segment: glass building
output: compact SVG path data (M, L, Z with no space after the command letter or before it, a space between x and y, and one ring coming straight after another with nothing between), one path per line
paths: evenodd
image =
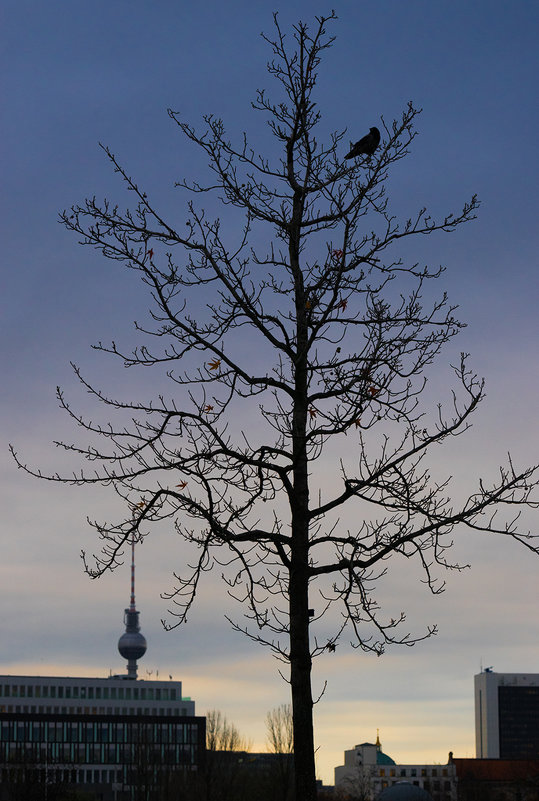
M132 680L119 676L101 679L65 677L0 676L0 797L2 801L16 796L10 792L15 786L81 785L103 801L137 800L141 788L147 788L146 798L158 797L163 787L169 785L180 786L201 766L205 751L205 717L195 717L194 702L182 696L182 682Z

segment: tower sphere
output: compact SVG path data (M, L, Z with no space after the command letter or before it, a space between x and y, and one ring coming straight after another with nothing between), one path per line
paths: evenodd
M144 655L147 649L147 643L145 637L139 632L133 632L127 631L119 638L118 645L118 649L122 657L128 660L138 660Z

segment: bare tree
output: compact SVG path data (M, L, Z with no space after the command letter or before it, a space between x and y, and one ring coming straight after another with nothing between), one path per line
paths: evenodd
M266 722L267 738L270 752L278 754L289 754L293 753L293 737L292 708L290 704L283 704L267 713Z
M292 757L294 749L294 741L292 707L290 704L283 704L267 713L266 720L267 739L270 752L276 755L277 761L276 766L275 797L281 801L285 801L290 797L293 773L292 768Z
M266 155L257 155L245 136L237 147L228 138L222 121L208 115L200 132L171 110L170 117L187 140L207 156L211 177L192 184L181 180L177 186L188 193L187 224L166 217L108 149L104 151L137 204L130 211L94 197L62 214L63 224L111 261L123 263L147 285L153 304L149 321L136 326L142 342L131 351L101 343L95 347L132 367L165 368L170 382L149 402L111 398L74 368L84 386L116 419L102 427L79 416L59 389L60 404L91 439L90 445L61 444L90 462L91 471L47 478L75 483L111 485L125 503L125 515L118 521L93 522L104 549L88 572L94 577L115 566L127 541L147 534L155 522L164 520L199 551L195 560L179 569L171 598L178 624L186 620L204 572L220 564L231 594L243 604L247 621L234 624L289 664L293 716L296 801L313 801L316 796L311 682L312 656L333 651L346 626L356 646L381 654L386 643L413 644L414 638L399 627L405 615L383 616L373 592L391 557L417 558L432 592L441 592L435 567L451 568L447 553L455 526L510 537L536 553L537 545L519 525L519 510L532 504L534 469L516 470L510 460L491 483L481 480L463 504L451 500L449 483L430 476L425 457L444 441L465 431L483 395L483 384L469 368L465 355L454 368L455 386L445 412L441 405L428 417L422 407L427 369L462 326L444 293L433 302L424 298L442 270L421 267L395 255L395 245L415 237L453 231L474 217L479 203L474 195L460 212L435 220L421 207L401 222L390 208L384 186L394 166L408 155L419 111L410 103L396 122L380 121L381 141L375 153L344 162L346 130L325 136L314 94L321 57L334 41L325 31L334 14L294 26L291 40L286 39L275 16L275 35L264 38L273 53L267 70L279 89L275 100L261 89L252 107L266 118L278 146ZM316 637L318 619L333 605L340 605L342 618L321 642ZM214 194L228 207L226 227L198 202ZM346 509L358 525L347 528L337 516ZM236 229L230 228L233 212L242 218Z
M228 721L226 717L218 710L209 710L206 715L206 749L211 752L222 751L231 752L244 751L248 751L250 747L249 743L240 733L236 726Z
M234 724L229 722L226 717L218 710L210 710L206 716L206 758L203 772L200 777L202 784L203 797L210 801L228 801L232 799L243 797L247 791L243 759L250 746Z
M373 793L375 766L369 765L355 765L353 770L336 789L336 796L339 801L372 801L373 797Z

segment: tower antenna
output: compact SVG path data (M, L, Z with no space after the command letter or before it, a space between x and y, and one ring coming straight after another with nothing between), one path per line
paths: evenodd
M131 590L130 607L130 611L136 611L135 602L135 538L133 533L131 541Z

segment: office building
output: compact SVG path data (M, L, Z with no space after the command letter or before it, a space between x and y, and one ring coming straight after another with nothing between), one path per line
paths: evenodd
M524 759L539 759L539 674L509 673L494 673L492 668L488 668L474 677L475 707L476 758Z
M195 716L195 703L182 695L182 682L171 680L142 680L137 678L137 662L146 652L146 640L140 631L139 614L135 607L133 550L130 606L125 611L125 631L118 641L118 649L127 662L127 673L103 678L0 675L0 801L20 796L17 787L77 786L101 801L125 801L141 797L150 798L166 785L177 787L201 766L205 751L205 718ZM141 788L146 794L140 797Z

